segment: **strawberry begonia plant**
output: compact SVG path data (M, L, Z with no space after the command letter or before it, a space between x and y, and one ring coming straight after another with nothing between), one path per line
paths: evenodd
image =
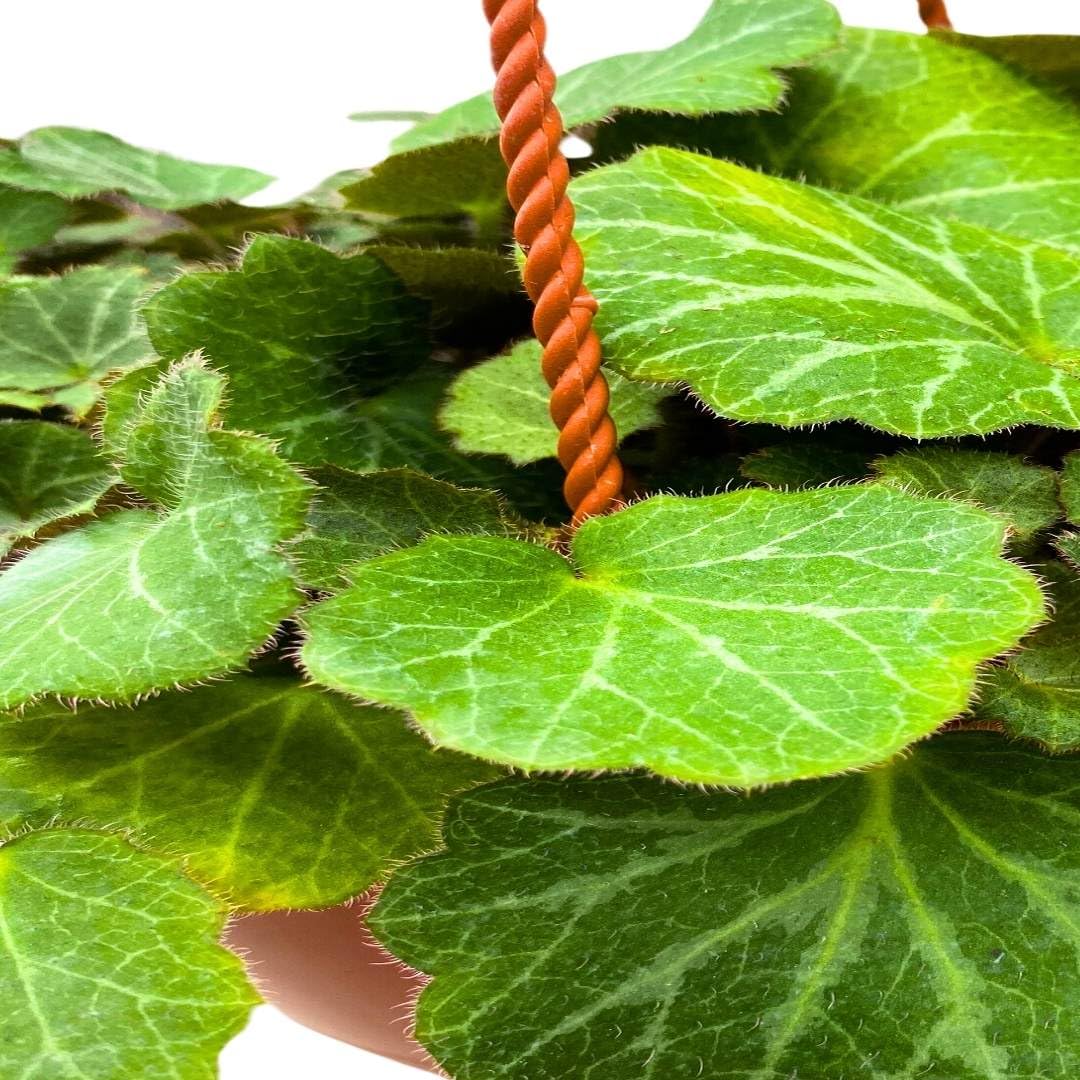
M1080 646L1080 48L1074 38L998 39L844 29L825 0L716 0L688 39L655 53L609 58L564 75L558 97L569 124L592 145L571 183L631 490L626 506L567 533L547 395L514 262L494 111L486 95L417 122L375 169L337 176L288 206L243 206L269 178L248 169L186 162L91 131L53 126L0 145L0 699L0 1076L28 1080L205 1079L259 997L241 959L219 943L230 915L335 905L384 884L367 922L388 952L431 978L416 1004L415 1036L457 1080L656 1077L1007 1080L1080 1076Z

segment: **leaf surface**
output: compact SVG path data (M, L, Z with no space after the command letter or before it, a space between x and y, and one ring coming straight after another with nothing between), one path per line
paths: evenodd
M1080 750L1080 577L1075 569L1058 562L1047 562L1037 569L1048 586L1048 596L1054 617L1023 641L1022 648L1010 655L1004 664L987 668L981 683L977 715L1000 725L1009 734L1034 740L1054 751Z
M692 146L704 142L722 155L817 184L876 199L920 215L941 215L1080 250L1080 114L1056 95L978 51L956 47L927 35L847 28L843 46L816 59L809 68L794 72L789 106L783 112L717 122L696 135L673 128L668 136Z
M86 432L60 425L35 421L0 421L0 462L4 463L0 476L0 555L18 538L31 536L44 526L64 518L90 511L116 480L115 472L97 453L93 440Z
M461 488L409 470L388 470L364 475L328 466L311 474L320 489L309 510L306 533L291 549L303 582L307 586L328 590L340 589L355 564L399 548L413 545L429 534L505 534L512 527L498 497L494 492Z
M435 977L420 997L416 1034L450 1074L458 1077L619 1080L626 1077L824 1078L991 1080L1075 1075L1080 1066L1080 1016L1066 1005L1080 993L1078 899L1080 880L1078 762L1049 758L986 733L943 736L880 769L743 797L686 790L637 778L508 781L484 787L456 799L444 829L449 851L420 860L395 874L369 921L395 955Z
M87 413L99 396L101 379L111 370L129 367L146 358L151 349L136 313L136 303L148 284L141 270L85 267L57 277L24 277L0 283L0 402L36 410L50 404L64 405L80 416Z
M1067 519L1072 525L1080 525L1080 451L1075 451L1064 456L1060 484L1060 492Z
M874 471L880 479L919 494L966 499L1002 516L1012 527L1017 543L1026 544L1038 533L1054 524L1061 517L1061 506L1058 500L1058 480L1054 469L1029 463L1012 454L932 446L904 452L874 462Z
M1042 599L1032 576L999 558L1004 523L976 508L914 497L879 485L790 493L750 490L704 498L657 497L582 526L572 541L572 563L544 547L502 538L440 537L356 567L352 586L309 612L302 660L314 681L410 711L437 743L525 768L561 770L647 766L666 777L747 786L829 773L879 760L928 733L963 709L974 684L975 664L1010 647L1043 617Z
M695 114L770 108L779 101L785 85L775 69L798 64L835 43L839 22L831 5L818 0L714 0L698 26L686 39L662 50L627 54L599 60L560 75L556 95L567 129L601 120L620 109ZM498 131L498 121L488 92L461 103L415 125L393 142L394 150L404 151Z
M794 489L819 486L840 481L861 480L869 474L868 456L865 450L805 442L795 442L765 447L746 457L739 465L739 471L743 476L774 488Z
M37 129L22 137L16 147L0 148L0 182L16 187L71 197L82 197L107 192L121 192L143 204L167 211L228 199L239 200L265 187L274 178L248 168L186 161L164 153L136 147L104 132L56 126Z
M187 692L171 692L127 710L83 705L74 713L54 703L34 706L18 717L0 718L0 763L15 811L0 823L10 829L52 820L123 828L160 853L182 857L188 873L214 893L248 910L317 907L343 901L364 891L394 863L434 846L437 819L447 795L498 775L496 768L454 753L436 752L395 713L356 704L287 679L245 677Z
M14 263L15 258L21 251L48 242L65 221L68 215L68 207L63 200L49 194L23 191L0 184L0 274L8 272Z
M120 510L39 546L0 575L0 607L6 614L0 637L0 708L49 692L74 697L128 700L148 691L215 675L240 665L299 601L291 569L278 547L302 528L310 490L308 484L277 457L271 445L259 438L220 430L212 411L221 394L221 378L192 360L166 374L145 403L146 426L132 422L123 477L161 500L167 511Z
M795 426L849 417L891 432L919 437L982 433L1023 422L1080 427L1080 331L1080 260L1051 248L963 224L905 214L859 199L772 178L725 162L666 148L652 148L624 163L592 171L574 183L580 237L600 309L597 323L608 359L628 377L655 382L686 381L708 406L728 417Z
M526 339L504 354L467 369L455 379L439 417L442 426L454 435L457 447L465 452L502 454L517 465L555 456L558 432L548 412L549 389L540 369L541 345L534 339ZM606 372L611 393L609 410L620 437L660 424L657 406L659 401L672 393L672 389L632 383L615 372Z
M55 829L18 837L0 847L0 983L4 1004L4 1038L0 1046L0 1075L23 1080L117 1080L121 1077L152 1076L191 1080L215 1080L217 1052L242 1028L259 997L246 979L240 959L216 943L225 921L225 910L162 858L136 850L119 837L83 830Z

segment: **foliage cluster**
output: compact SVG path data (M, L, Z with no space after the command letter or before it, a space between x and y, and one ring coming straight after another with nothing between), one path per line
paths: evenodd
M5 1014L0 1075L28 1080L211 1079L217 1054L259 998L239 960L217 941L229 915L336 904L386 883L369 923L392 954L433 978L418 1001L416 1036L457 1080L656 1077L1007 1080L1080 1076L1080 732L1080 52L1074 39L984 39L843 29L826 0L716 0L689 39L655 53L610 58L565 75L559 101L592 150L572 185L634 498L562 544L556 441L510 245L494 113L486 95L417 122L377 168L335 177L288 206L243 205L269 179L248 169L186 162L88 130L45 128L0 146L0 981Z

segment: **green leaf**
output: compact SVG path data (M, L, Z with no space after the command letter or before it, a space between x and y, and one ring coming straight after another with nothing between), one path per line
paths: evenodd
M426 306L407 295L400 281L375 257L364 253L344 259L307 241L275 236L256 236L238 270L190 273L158 292L143 312L154 347L165 359L175 359L202 348L213 364L228 375L232 401L230 419L239 428L265 433L281 441L282 454L304 465L335 464L359 470L385 465L422 465L407 450L392 461L394 432L386 429L399 421L407 433L408 420L389 407L385 396L364 397L412 373L427 355Z
M541 345L534 339L526 339L504 354L470 368L458 376L440 413L440 424L454 435L456 446L464 452L502 454L517 465L555 456L558 433L548 411L550 391L540 370ZM631 383L613 371L607 372L611 393L610 411L620 437L658 425L661 420L657 407L659 401L672 393L673 389Z
M1060 482L1060 495L1068 521L1075 525L1080 525L1080 451L1075 451L1064 456Z
M1053 469L1028 463L1018 457L1004 453L935 446L903 452L874 463L874 471L881 480L904 488L916 494L964 499L1000 515L1009 523L1017 543L1025 546L1038 533L1054 524L1061 517L1057 475Z
M600 137L600 152L608 157L622 148L657 142L703 150L777 173L881 201L921 216L937 214L1080 251L1080 116L1067 102L989 57L923 35L846 28L843 48L824 54L808 68L794 72L789 106L782 113L666 123L650 117L630 117Z
M304 584L330 591L342 588L353 565L401 547L411 546L430 534L506 534L512 527L495 492L467 490L409 470L390 470L364 475L328 466L311 474L320 489L309 511L306 534L291 549Z
M510 213L505 194L506 168L495 139L462 139L447 145L428 146L406 153L396 154L375 166L370 175L342 189L347 208L394 217L443 217L465 213L471 215L484 233L496 233L509 225Z
M618 110L630 109L687 114L698 114L770 108L780 100L785 85L775 70L800 63L834 44L838 29L837 13L823 0L714 0L700 23L687 39L659 51L626 54L600 60L560 75L556 98L569 128L601 120ZM411 128L392 143L396 151L412 150L470 136L497 133L498 121L488 93L462 102Z
M63 200L48 194L22 191L0 185L0 274L8 272L13 264L15 258L21 251L48 242L65 221L68 215L68 206Z
M1080 1017L1068 1005L1080 992L1076 906L1080 881L1078 763L1049 758L985 733L944 736L879 769L741 798L630 778L504 781L456 799L444 830L449 849L396 873L369 920L381 941L409 964L435 976L419 1000L416 1033L450 1075L461 1077L720 1078L830 1078L988 1080L1075 1076L1080 1068Z
M881 760L962 711L974 684L975 664L1008 648L1043 618L1042 598L1031 575L999 558L1005 523L973 507L916 497L879 485L783 493L754 489L706 498L657 497L584 525L572 540L572 563L543 547L503 538L439 538L356 567L353 586L310 611L302 661L315 681L373 700L408 709L437 743L525 768L590 769L646 765L667 777L748 786L828 773Z
M997 36L970 35L948 31L934 31L933 36L949 44L977 50L1056 90L1064 96L1080 104L1080 36L1044 34Z
M60 706L42 703L18 717L0 718L0 766L17 812L0 823L9 829L48 821L77 822L130 830L138 841L166 854L182 856L186 870L212 892L251 911L323 906L360 894L396 862L434 846L437 818L448 794L497 776L496 768L453 753L436 752L397 715L282 679L245 676L230 682L152 698L131 710L86 706L74 713Z
M44 127L26 134L15 147L0 149L0 181L11 186L70 197L79 197L119 191L143 204L167 211L227 199L242 199L265 187L274 178L250 169L186 161L164 153L135 147L103 132L67 127Z
M1052 751L1080 750L1080 578L1075 570L1058 562L1048 562L1038 568L1047 585L1053 618L1024 641L1021 649L1010 655L1003 665L988 668L983 679L977 713L980 718L998 724L1009 734L1038 741Z
M685 381L711 408L728 417L797 426L849 417L888 431L919 437L986 432L1024 422L1080 428L1080 380L1075 375L1080 354L1080 295L1075 288L1080 261L1058 250L962 224L904 214L861 200L776 179L731 164L668 148L653 148L622 164L594 170L575 182L573 192L579 213L578 231L600 308L597 324L609 362L631 378L655 382Z
M146 275L139 270L84 267L58 277L23 277L0 283L0 402L36 410L50 404L64 405L80 416L87 413L99 396L101 379L111 370L129 367L146 357L151 349L136 314L136 303L147 286Z
M302 528L310 488L261 438L219 430L210 407L221 395L221 379L192 360L172 370L154 389L129 429L123 475L169 509L118 511L39 546L0 575L0 608L6 613L0 636L0 708L46 693L127 701L154 689L201 679L240 666L299 600L288 562L277 548ZM201 416L195 401L208 409Z
M794 442L761 448L740 462L739 471L744 476L773 488L792 489L820 486L841 481L861 480L869 474L868 456L867 451L807 442Z
M88 434L75 428L35 421L0 421L0 460L5 464L0 476L0 554L7 550L16 539L33 536L42 527L65 518L91 511L101 497L116 481L115 473L98 455L92 439Z
M0 847L0 988L4 1003L4 1038L0 1046L0 1075L25 1080L117 1080L121 1077L170 1077L179 1080L213 1080L217 1075L216 1058L223 1045L242 1028L259 997L247 981L241 960L216 942L225 922L225 910L164 860L136 850L119 837L82 830L51 830L19 837Z

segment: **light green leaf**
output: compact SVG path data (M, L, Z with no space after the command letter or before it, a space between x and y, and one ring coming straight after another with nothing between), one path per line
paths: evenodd
M48 194L22 191L0 185L0 273L7 273L14 264L15 257L22 251L45 243L50 240L68 217L68 207L63 200Z
M302 660L314 680L371 700L408 709L437 743L526 768L589 769L645 765L668 777L745 786L825 774L881 760L962 711L974 685L975 664L1014 645L1044 614L1033 576L999 558L1005 523L973 507L916 497L879 485L784 494L757 489L704 498L657 497L582 526L572 542L572 563L543 547L504 538L439 538L356 567L351 588L309 611Z
M107 192L121 192L143 204L167 211L227 199L239 200L265 187L274 178L247 168L186 161L164 153L138 148L103 132L67 127L44 127L24 135L15 147L0 149L0 181L11 186L70 197L81 197Z
M0 421L0 512L0 555L18 538L32 536L42 527L58 520L91 511L101 497L116 481L115 473L99 455L89 434L74 428L35 421Z
M1028 463L1018 457L1004 453L935 446L903 452L875 462L874 471L881 480L904 488L914 493L968 500L1003 517L1013 530L1016 543L1026 545L1038 533L1054 524L1061 517L1057 475L1053 469Z
M0 283L0 402L38 409L49 404L65 405L80 416L90 410L100 393L100 381L111 370L129 367L146 358L151 349L136 314L136 302L147 287L146 275L140 270L85 267L58 277L23 277Z
M306 534L291 548L302 580L307 586L328 590L341 589L353 565L397 548L411 546L430 534L506 534L512 527L495 492L464 489L406 469L363 474L327 467L310 474L320 489L309 510Z
M841 481L861 480L869 474L868 453L864 450L807 442L795 442L765 447L748 456L740 463L739 470L743 476L774 488L795 489L820 486Z
M688 114L698 114L771 108L777 104L786 86L775 70L801 63L835 43L838 27L836 12L823 0L714 0L700 23L687 39L659 51L626 54L595 61L560 76L556 97L568 128L604 119L617 110L630 109ZM498 131L498 121L488 93L458 104L418 124L393 141L394 150L404 151Z
M161 858L135 850L120 837L64 828L22 836L0 847L0 990L4 1003L4 1037L0 1045L0 1075L13 1080L111 1080L140 1077L169 1077L178 1080L215 1080L217 1053L244 1025L259 997L246 979L241 960L218 944L226 911Z
M126 701L152 690L201 679L240 666L299 601L290 568L278 546L302 529L310 487L277 457L271 445L257 437L222 431L209 411L201 416L190 404L197 399L208 405L220 395L220 378L191 360L165 375L145 404L145 417L161 425L153 439L135 418L126 449L124 475L164 501L168 511L130 510L116 512L41 545L0 575L0 609L6 614L0 634L0 707L9 707L43 693Z
M987 56L922 35L876 30L846 29L844 46L819 58L809 68L794 73L790 105L782 114L715 121L697 135L673 128L667 137L695 147L706 143L722 155L825 186L884 201L900 209L961 220L1080 250L1080 115L1063 100Z
M434 846L437 819L447 795L498 775L496 768L454 753L436 752L395 713L356 704L287 679L243 677L226 683L154 697L131 710L86 706L74 713L57 705L37 705L18 717L0 718L0 768L16 812L0 822L10 830L52 819L129 829L138 841L170 856L182 856L187 871L214 893L249 910L325 906L362 893L394 863Z
M394 875L369 920L380 940L407 963L435 976L419 1000L416 1033L451 1076L481 1078L746 1078L1010 1080L1074 1076L1080 1071L1080 1014L1068 1005L1079 996L1077 895L1080 891L1080 763L1045 756L985 733L964 733L937 739L877 770L774 789L748 798L689 790L637 778L507 781L481 788L454 801L444 832L449 851L420 860Z
M1064 456L1060 482L1060 492L1067 519L1074 525L1080 525L1080 451L1075 451Z
M988 667L982 680L977 716L998 724L1011 735L1036 740L1052 751L1080 750L1080 577L1074 569L1057 562L1048 562L1037 569L1047 585L1054 617L1024 641L1021 649L1010 655L1004 665Z
M1023 422L1080 428L1080 294L1075 287L1080 260L1060 251L962 224L899 213L873 203L768 177L724 162L665 148L653 148L622 164L595 170L574 183L580 236L600 309L597 323L608 360L629 377L654 382L685 381L713 410L733 418L797 426L849 417L888 431L919 437L986 432Z
M440 424L454 435L456 446L464 452L502 454L517 465L555 456L558 433L548 411L550 391L540 370L541 345L534 339L526 339L504 354L470 368L456 378L440 415ZM611 394L610 411L620 437L658 425L661 419L656 405L674 389L632 383L613 371L607 373Z

